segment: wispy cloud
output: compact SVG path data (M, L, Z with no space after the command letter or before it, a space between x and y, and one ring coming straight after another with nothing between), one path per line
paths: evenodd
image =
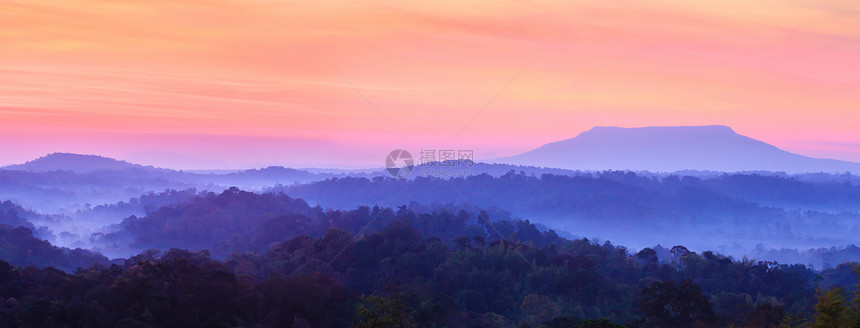
M408 142L420 145L448 141L510 78L511 70L529 64L528 72L493 103L493 108L471 125L457 141L506 155L543 142L570 137L594 125L728 124L747 135L777 143L791 139L860 140L860 111L860 5L853 1L835 0L690 1L672 0L617 2L572 1L432 2L264 1L260 0L165 1L30 0L0 2L0 128L21 134L72 130L215 134L298 138L311 136L353 145ZM379 111L375 114L331 68L333 64ZM354 135L375 136L365 140L355 140ZM403 139L391 130L392 125L404 135Z

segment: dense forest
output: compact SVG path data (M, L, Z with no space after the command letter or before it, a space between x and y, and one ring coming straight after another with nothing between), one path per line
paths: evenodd
M179 204L208 191L220 191L234 185L252 192L282 192L308 201L311 205L348 211L362 206L452 208L508 211L507 215L558 229L559 234L571 238L596 238L621 241L630 248L640 249L658 244L682 244L697 251L710 250L739 258L746 255L760 259L803 264L820 270L847 261L860 261L860 253L853 250L860 227L860 177L850 174L755 172L729 173L698 171L667 173L617 171L592 172L480 163L465 167L469 173L448 178L421 176L422 166L408 179L385 178L380 170L299 170L280 167L212 172L190 172L148 167L97 156L66 154L52 154L33 161L0 169L0 200L8 199L28 210L18 213L34 225L35 235L59 246L87 248L92 246L91 234L110 234L118 231L104 228L131 216L144 217L164 206ZM110 256L129 256L143 249L137 246L115 253L107 247L100 248ZM432 170L445 170L443 166L429 165ZM168 196L163 190L179 190Z
M674 209L673 202L684 200L672 196L680 192L699 191L689 198L708 205L726 199L735 201L728 206L730 211L746 203L769 207L787 207L827 211L847 211L860 210L860 185L854 175L792 175L745 173L723 173L699 176L625 171L577 172L570 174L534 173L512 170L502 175L477 174L451 179L420 177L413 179L374 178L370 179L362 177L332 178L315 183L273 187L271 191L289 191L294 195L325 203L332 207L350 207L388 199L400 192L400 198L423 202L461 202L458 195L450 190L455 188L471 201L483 205L490 202L505 203L510 211L526 209L531 213L545 213L561 212L573 209L589 210L576 205L584 201L592 201L595 212L605 210L605 204L593 203L597 200L619 206L649 215L665 215ZM650 207L634 206L637 200L659 201ZM540 196L536 199L517 197L524 194ZM554 206L532 207L541 201ZM682 210L691 210L693 203ZM565 205L564 200L575 201Z
M55 247L34 237L27 227L0 226L3 260L0 264L0 321L11 327L270 327L722 327L732 325L740 327L847 327L858 319L852 298L859 278L852 263L817 272L804 266L731 258L711 252L694 253L683 246L645 248L634 252L606 241L566 238L526 220L515 219L502 211L443 207L361 207L351 210L325 210L281 193L256 194L233 188L220 193L172 194L187 200L158 208L143 218L130 217L114 227L114 233L97 236L104 245L124 240L144 249L124 260L109 261L98 254Z
M860 231L860 214L857 207L860 202L860 186L832 175L822 176L813 175L793 176L749 174L723 174L706 177L643 174L615 171L577 175L533 175L512 171L499 177L484 174L452 179L421 177L412 180L385 178L334 178L314 183L272 187L269 191L282 191L310 202L336 208L347 209L366 204L394 206L412 201L423 204L472 204L481 208L495 207L510 211L513 217L525 218L561 229L582 237L599 237L603 239L622 240L631 247L642 248L661 243L683 244L696 249L709 249L739 257L751 253L761 243L766 250L794 249L798 255L787 252L780 253L778 259L824 268L824 261L821 252L799 255L803 250L815 248L845 247L857 242L855 237ZM845 253L834 258L860 259ZM777 255L763 251L756 254L762 256Z

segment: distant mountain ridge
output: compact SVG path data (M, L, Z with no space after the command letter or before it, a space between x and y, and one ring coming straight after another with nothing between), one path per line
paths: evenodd
M689 170L733 172L744 171L768 171L794 173L820 172L837 173L847 172L860 173L860 163L807 157L782 150L772 145L739 134L729 127L720 125L707 126L643 127L639 128L595 127L573 138L547 144L526 153L490 161L497 163L540 166L576 170L626 170L658 172L671 172Z
M125 200L151 192L158 192L170 189L180 190L191 189L220 191L233 186L257 191L280 184L285 185L318 181L334 177L344 177L349 174L321 173L312 173L307 171L276 166L265 168L216 173L199 173L147 166L101 156L66 153L53 153L25 163L0 167L0 201L10 200L26 208L37 208L46 212L73 214L78 210L90 205L109 204ZM373 176L372 174L358 173L350 176Z
M690 172L741 172L832 173L852 172L860 175L860 163L828 159L813 158L788 152L767 143L738 134L730 127L719 125L705 126L680 126L628 128L597 126L573 138L547 144L518 155L477 163L472 169L474 174L486 173L501 175L510 170L526 170L539 174L549 170L559 174L569 174L575 171L631 170L657 173ZM337 176L385 176L383 169L363 170L296 169L277 166L246 170L227 170L207 172L181 171L137 164L96 155L85 155L69 153L53 153L24 163L0 167L3 170L39 173L57 171L68 171L79 174L106 171L136 170L164 178L165 174L184 182L196 181L202 178L208 182L240 185L252 181L254 185L275 181L284 183L316 181Z
M133 169L146 170L161 170L151 166L144 166L110 158L96 155L87 155L68 153L52 153L45 156L20 164L10 165L2 167L2 169L35 172L68 171L79 173L89 173L99 171L117 171Z

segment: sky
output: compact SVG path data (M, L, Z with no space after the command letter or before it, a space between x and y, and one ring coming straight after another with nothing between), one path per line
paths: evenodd
M853 0L822 0L476 1L436 1L114 0L1 0L0 11L0 164L20 163L54 151L96 154L172 168L234 168L276 164L296 166L355 167L381 166L389 150L453 149L474 151L477 160L521 153L549 142L570 138L594 126L730 125L737 132L803 155L860 161L860 2Z

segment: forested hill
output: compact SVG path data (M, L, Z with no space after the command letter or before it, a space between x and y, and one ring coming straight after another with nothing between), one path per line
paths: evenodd
M451 239L464 231L467 226L477 224L479 219L490 221L490 214L498 223L501 235L487 237L496 239L511 237L517 239L516 230L509 214L494 208L479 210L471 206L430 206L412 205L417 213L404 206L395 209L363 206L350 210L324 210L320 207L311 207L303 199L295 199L283 193L268 193L258 194L232 188L220 193L169 193L190 197L182 202L163 206L142 217L131 216L108 228L106 233L96 233L90 239L97 250L113 256L129 256L147 249L162 249L179 248L195 250L209 250L216 258L224 258L233 252L242 251L265 252L270 244L300 235L321 236L330 228L337 228L353 233L378 231L387 224L398 220L409 219L423 235L446 239ZM528 233L542 233L536 230Z
M839 303L836 290L816 297L816 292L844 286L844 299L851 299L858 280L853 263L818 272L801 265L788 265L727 257L713 252L694 252L683 246L647 248L634 252L610 242L586 239L566 239L527 220L514 219L503 212L424 206L390 208L364 206L350 210L324 210L282 193L254 194L233 188L220 193L199 193L180 203L166 205L141 218L131 217L113 228L115 232L95 237L103 247L126 242L144 250L120 263L108 264L97 255L69 252L33 238L26 228L1 228L0 258L0 299L4 299L0 320L12 327L49 326L195 326L346 327L386 327L396 320L408 327L618 327L723 327L727 326L770 327L783 323L824 322L822 304L850 315L849 303ZM27 265L62 267L65 271L21 267ZM92 267L68 259L75 256L98 264ZM57 263L28 262L36 258Z
M31 230L21 226L16 227L0 224L0 259L18 266L52 267L69 272L73 271L79 268L86 268L95 264L104 265L110 264L109 260L101 254L80 248L72 249L53 246L49 242L34 236Z
M5 201L0 204L0 259L15 265L22 266L53 267L70 272L80 268L85 268L95 264L106 265L110 263L107 258L98 253L79 248L72 249L54 246L45 239L55 239L53 232L43 227L36 227L29 219L51 219L44 216L25 209L20 206L9 201Z
M405 208L371 210L381 217L393 218L385 224L352 221L356 226L340 229L328 229L319 236L300 235L269 244L265 252L237 252L220 261L211 258L209 251L149 250L126 260L123 265L100 265L70 273L50 269L16 268L0 261L0 298L4 299L0 319L11 327L55 326L276 327L526 327L722 327L773 327L787 322L789 328L808 322L828 323L821 313L834 309L850 313L849 304L836 302L836 291L818 298L815 291L837 286L847 287L849 300L858 278L849 264L818 273L802 266L732 259L710 252L698 254L678 245L668 250L645 249L634 254L620 246L586 239L566 240L549 231L543 233L527 221L491 221L482 213L472 221L452 215L433 214L419 215ZM216 196L243 198L253 196L231 193ZM658 253L666 251L669 257L660 262ZM453 232L438 238L433 231Z
M348 208L387 200L399 196L390 202L396 203L405 199L425 203L473 202L479 205L494 204L506 204L508 210L550 214L575 210L585 204L595 209L583 209L599 214L610 206L650 215L663 215L674 211L695 210L699 207L728 199L734 202L730 207L742 207L744 203L777 208L798 208L836 212L860 210L860 184L828 175L824 177L756 174L715 174L702 177L687 175L669 175L661 176L623 171L611 171L573 175L542 174L538 175L511 171L499 177L482 174L453 179L422 177L412 180L385 178L334 178L314 183L274 187L271 191L288 191L291 195L336 208ZM683 199L672 196L692 191L699 192L687 198L696 202L675 210ZM646 208L637 209L643 201L659 201Z
M672 175L663 177L625 172L607 172L574 176L544 174L540 176L511 172L500 177L481 175L452 179L418 178L413 180L348 178L330 179L314 183L272 188L326 207L349 208L368 203L395 206L412 201L424 204L469 203L481 208L496 207L510 211L512 215L569 231L580 236L593 236L623 242L638 248L664 243L684 244L697 249L712 249L741 256L761 243L766 248L811 248L845 246L856 242L856 234L860 232L858 209L860 202L860 185L843 181L824 180L816 181L810 177L746 174L724 174L705 178Z

